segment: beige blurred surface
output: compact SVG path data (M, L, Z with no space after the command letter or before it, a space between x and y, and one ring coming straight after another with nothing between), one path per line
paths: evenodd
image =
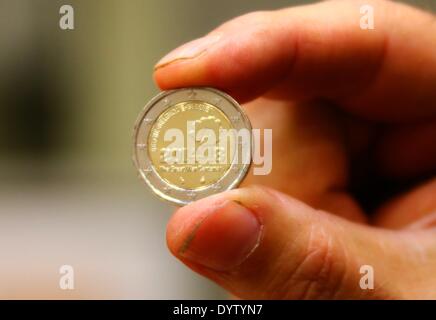
M169 255L165 247L164 230L169 211L166 207L155 203L142 189L124 184L109 186L105 184L64 184L58 183L41 186L28 186L17 189L2 190L0 201L2 205L2 214L0 218L0 281L1 285L0 298L53 298L57 299L72 298L116 298L159 298L163 299L186 298L219 297L219 292L212 286L190 272ZM66 264L74 267L74 290L61 290L59 286L59 267Z
M96 1L0 0L0 295L1 299L32 298L133 299L222 298L227 296L217 286L191 272L170 255L165 245L165 226L174 208L152 197L137 177L131 161L131 135L134 121L146 101L158 92L151 78L154 63L168 51L187 41L200 36L219 24L240 14L259 9L272 9L306 1L227 0L223 1L196 0L178 1L162 0ZM75 31L64 31L59 28L59 7L67 2L75 9ZM59 267L66 264L74 267L75 290L59 289ZM430 9L435 7L435 1L412 1Z

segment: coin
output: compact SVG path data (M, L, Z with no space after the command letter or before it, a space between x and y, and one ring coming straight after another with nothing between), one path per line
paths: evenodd
M180 206L216 193L237 187L245 176L250 166L252 146L251 137L251 125L249 119L236 101L225 93L213 88L200 87L163 91L148 102L136 121L134 132L134 146L133 161L139 172L139 176L158 197Z

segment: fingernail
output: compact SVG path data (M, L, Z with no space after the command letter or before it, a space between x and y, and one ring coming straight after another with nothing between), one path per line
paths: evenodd
M179 251L180 255L193 262L217 271L227 271L232 269L243 263L247 258L255 249L260 241L261 227L259 221L252 212L240 204L234 201L227 201L220 205L198 224L187 238Z
M160 68L173 62L178 60L185 59L190 59L194 58L198 56L208 49L212 45L219 41L222 35L218 33L216 34L212 34L189 42L175 49L165 56L155 65L155 69Z

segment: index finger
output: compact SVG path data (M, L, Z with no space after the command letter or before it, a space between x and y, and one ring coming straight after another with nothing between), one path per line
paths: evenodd
M246 102L267 92L275 97L300 99L319 98L330 100L351 112L372 119L386 121L401 121L436 116L436 20L434 15L405 5L376 0L372 1L333 1L269 12L258 12L239 17L221 26L205 37L184 45L158 63L154 75L157 84L163 89L191 86L212 86L220 88L235 96L240 102ZM362 15L360 8L368 3L373 8L375 29L362 29L360 25Z

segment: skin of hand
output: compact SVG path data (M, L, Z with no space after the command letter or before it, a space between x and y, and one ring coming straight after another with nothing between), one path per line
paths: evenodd
M241 102L255 128L273 128L273 170L268 176L248 175L241 188L202 199L177 210L167 226L167 241L170 251L188 267L214 281L237 297L253 299L395 299L436 298L436 180L434 174L436 166L436 17L431 14L399 3L366 0L362 1L330 1L275 11L255 12L228 21L204 37L186 44L167 55L155 67L154 78L161 89L195 86L211 86L224 90ZM423 175L428 178L425 182L381 204L369 218L350 192L351 169L356 158L372 164L378 175L401 180ZM362 30L359 26L361 15L359 8L365 4L373 5L375 30ZM362 265L373 266L375 287L364 291L360 286Z

